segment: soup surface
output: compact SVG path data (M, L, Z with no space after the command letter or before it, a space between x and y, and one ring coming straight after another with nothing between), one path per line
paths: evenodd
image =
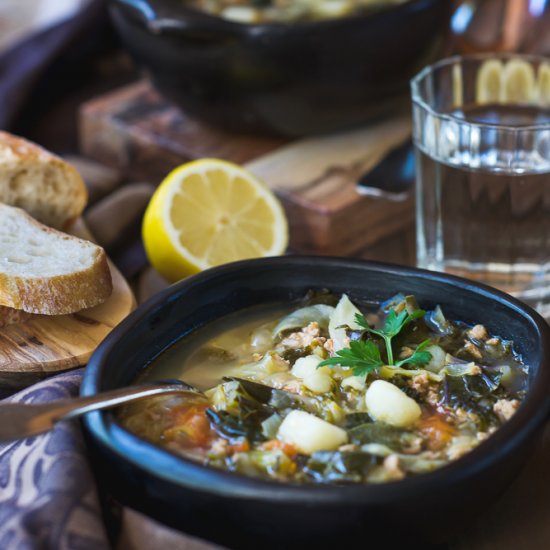
M292 483L365 483L391 481L439 468L470 451L507 421L518 408L526 391L527 369L513 349L513 343L490 333L490 328L447 319L439 307L427 312L421 309L413 296L397 295L381 305L378 311L360 311L345 295L337 297L328 293L310 293L304 303L291 308L253 310L220 320L164 353L147 370L145 379L181 378L204 392L196 397L165 397L134 404L121 410L120 419L127 429L178 454L226 470Z
M190 0L189 4L202 11L238 22L252 24L259 23L288 22L335 18L364 13L389 5L402 3L407 0Z

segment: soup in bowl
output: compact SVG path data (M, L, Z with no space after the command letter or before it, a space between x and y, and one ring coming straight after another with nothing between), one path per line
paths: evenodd
M432 311L422 310L413 296L397 295L382 303L378 310L363 314L345 294L339 297L328 292L311 292L288 312L252 308L217 321L191 335L156 359L141 378L150 380L178 378L205 391L195 398L181 397L160 398L127 406L118 416L124 428L175 453L207 465L247 475L292 483L380 483L432 471L456 460L488 438L518 410L527 388L527 368L511 342L490 333L484 325L448 320L439 305Z
M195 9L232 21L251 24L264 23L289 23L301 21L311 21L329 19L368 14L379 9L404 2L408 0L265 0L192 0L187 3Z
M188 115L212 125L242 134L258 133L292 137L347 130L409 109L408 82L420 69L436 59L443 49L448 32L453 3L445 0L420 0L367 2L332 0L255 2L188 0L110 0L109 5L114 24L129 52L150 77L156 89ZM221 133L221 138L230 141L230 136ZM345 10L334 10L337 4Z
M466 508L471 515L487 507L505 488L525 461L549 410L548 326L532 309L495 290L454 277L409 268L332 258L287 257L241 262L213 269L174 285L145 304L114 330L91 358L81 390L86 395L153 378L179 377L202 390L196 400L161 399L113 413L90 413L84 421L99 478L116 498L177 528L229 546L243 548L323 548L367 537L375 542L440 541L463 526L455 520ZM421 522L412 510L425 510L428 519Z

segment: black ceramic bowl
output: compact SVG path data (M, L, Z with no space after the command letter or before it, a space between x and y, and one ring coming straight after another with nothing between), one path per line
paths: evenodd
M345 486L299 486L254 479L196 464L153 445L122 429L111 413L90 413L84 421L99 477L117 499L176 528L235 548L316 548L339 547L354 540L367 542L407 540L409 546L428 540L443 540L454 529L461 529L503 491L523 464L550 409L550 330L542 318L531 309L499 291L458 278L410 268L341 259L318 257L282 257L240 262L213 269L173 285L140 307L109 335L90 359L82 385L83 396L128 385L156 356L180 338L218 318L253 305L287 301L302 297L308 289L328 288L338 293L347 292L358 304L382 301L398 292L413 293L424 307L430 308L440 303L448 317L471 323L483 323L495 334L512 340L529 368L529 394L514 417L479 447L457 461L437 471L386 484Z
M146 68L154 84L164 95L183 107L185 111L215 124L242 131L260 131L292 136L323 132L355 126L374 116L384 116L407 97L409 79L422 67L433 61L447 32L452 2L445 0L413 0L366 15L321 21L286 24L240 24L189 9L183 0L110 0L112 18L124 43L139 64Z

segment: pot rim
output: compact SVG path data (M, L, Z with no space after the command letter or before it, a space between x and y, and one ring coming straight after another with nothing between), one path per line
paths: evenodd
M81 395L93 395L100 387L111 350L117 346L120 340L133 332L133 327L142 323L156 310L173 296L189 292L212 281L246 270L286 265L290 271L293 266L319 264L341 269L352 268L407 277L419 278L450 285L461 292L472 293L495 300L520 316L530 325L538 342L540 365L521 406L511 419L477 447L462 457L435 471L393 482L378 484L334 485L298 485L249 477L196 463L135 436L116 423L112 416L102 412L89 413L84 419L85 428L94 439L124 460L132 463L149 474L184 488L226 497L247 498L269 501L288 501L320 504L355 503L388 503L408 496L421 495L436 487L441 491L479 474L501 460L516 448L525 444L540 428L550 414L550 327L538 313L509 295L482 284L451 275L416 268L363 260L321 256L284 256L280 257L240 261L213 268L176 283L152 297L133 312L107 336L94 353L86 368L81 387Z

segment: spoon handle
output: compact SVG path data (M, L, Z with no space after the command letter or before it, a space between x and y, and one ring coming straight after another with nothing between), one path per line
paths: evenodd
M66 399L38 405L15 403L0 404L0 443L39 434L50 430L56 422L77 417L91 411L115 407L130 402L165 394L178 394L187 393L196 396L202 395L190 386L183 383L154 383L150 384L108 391L96 395Z

